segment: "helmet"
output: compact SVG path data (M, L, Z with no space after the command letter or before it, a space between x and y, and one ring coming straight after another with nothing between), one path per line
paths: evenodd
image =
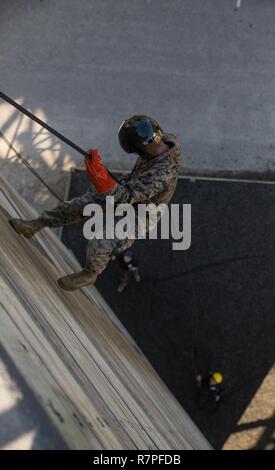
M131 257L132 259L133 255L133 251L131 250L127 250L122 254L125 256Z
M219 384L223 382L223 375L219 372L214 372L212 375L213 379L215 380L216 384Z
M143 156L147 156L153 148L161 142L163 136L163 132L158 123L153 119L145 115L135 115L123 121L119 129L118 136L121 147L128 153L137 153Z

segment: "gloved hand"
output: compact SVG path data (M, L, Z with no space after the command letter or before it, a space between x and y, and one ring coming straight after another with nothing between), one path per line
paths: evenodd
M108 193L116 187L117 183L112 177L109 173L107 169L102 162L98 149L91 149L86 152L92 156L91 160L90 158L85 158L85 162L86 170L92 181L97 191L98 192L104 194Z

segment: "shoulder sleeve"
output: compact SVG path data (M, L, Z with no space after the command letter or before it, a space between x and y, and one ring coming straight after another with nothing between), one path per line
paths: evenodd
M127 203L131 204L138 203L145 203L149 201L159 194L160 194L168 189L170 179L172 175L172 171L166 163L163 163L139 176L134 182L130 181L122 185L117 185L115 189L108 194L108 196L113 196L115 200L115 203Z

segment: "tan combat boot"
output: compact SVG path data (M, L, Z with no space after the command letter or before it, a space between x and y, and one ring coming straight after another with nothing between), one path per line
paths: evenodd
M28 221L19 219L17 218L13 218L9 220L9 223L15 231L19 234L25 236L23 237L29 238L33 237L38 231L45 227L44 223L40 218Z
M97 277L97 275L92 273L86 269L83 269L82 271L65 276L57 280L59 286L64 290L73 291L89 285L91 284L95 284Z

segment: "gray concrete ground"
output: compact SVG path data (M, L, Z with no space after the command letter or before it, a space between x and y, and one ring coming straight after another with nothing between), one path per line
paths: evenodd
M0 40L1 90L14 98L83 147L98 146L110 168L127 169L132 166L132 158L127 158L118 147L116 133L122 118L134 113L147 113L156 117L165 128L179 134L183 148L183 169L184 173L252 175L262 178L274 178L274 161L275 93L274 89L275 5L273 0L174 0L162 0L50 0L2 0L0 14ZM82 158L15 111L7 103L0 102L0 129L56 190L63 196L68 169L82 164ZM31 174L15 159L14 155L0 139L1 172L37 210L49 206L55 202ZM11 413L8 422L14 422Z
M80 0L24 0L1 0L0 35L1 89L84 147L98 146L110 167L130 168L132 160L124 156L117 144L117 128L123 118L134 113L147 113L156 117L165 128L179 134L183 145L183 168L185 172L213 173L258 173L267 177L274 177L275 127L274 55L275 43L275 5L273 0L242 0L238 9L236 0L154 0ZM22 119L7 105L0 102L0 127L31 160L48 180L62 190L63 175L71 165L83 163L81 157L43 132L26 119ZM3 161L1 170L23 193L28 199L40 207L47 202L47 193L38 191L37 182L15 163L3 144L0 150Z

